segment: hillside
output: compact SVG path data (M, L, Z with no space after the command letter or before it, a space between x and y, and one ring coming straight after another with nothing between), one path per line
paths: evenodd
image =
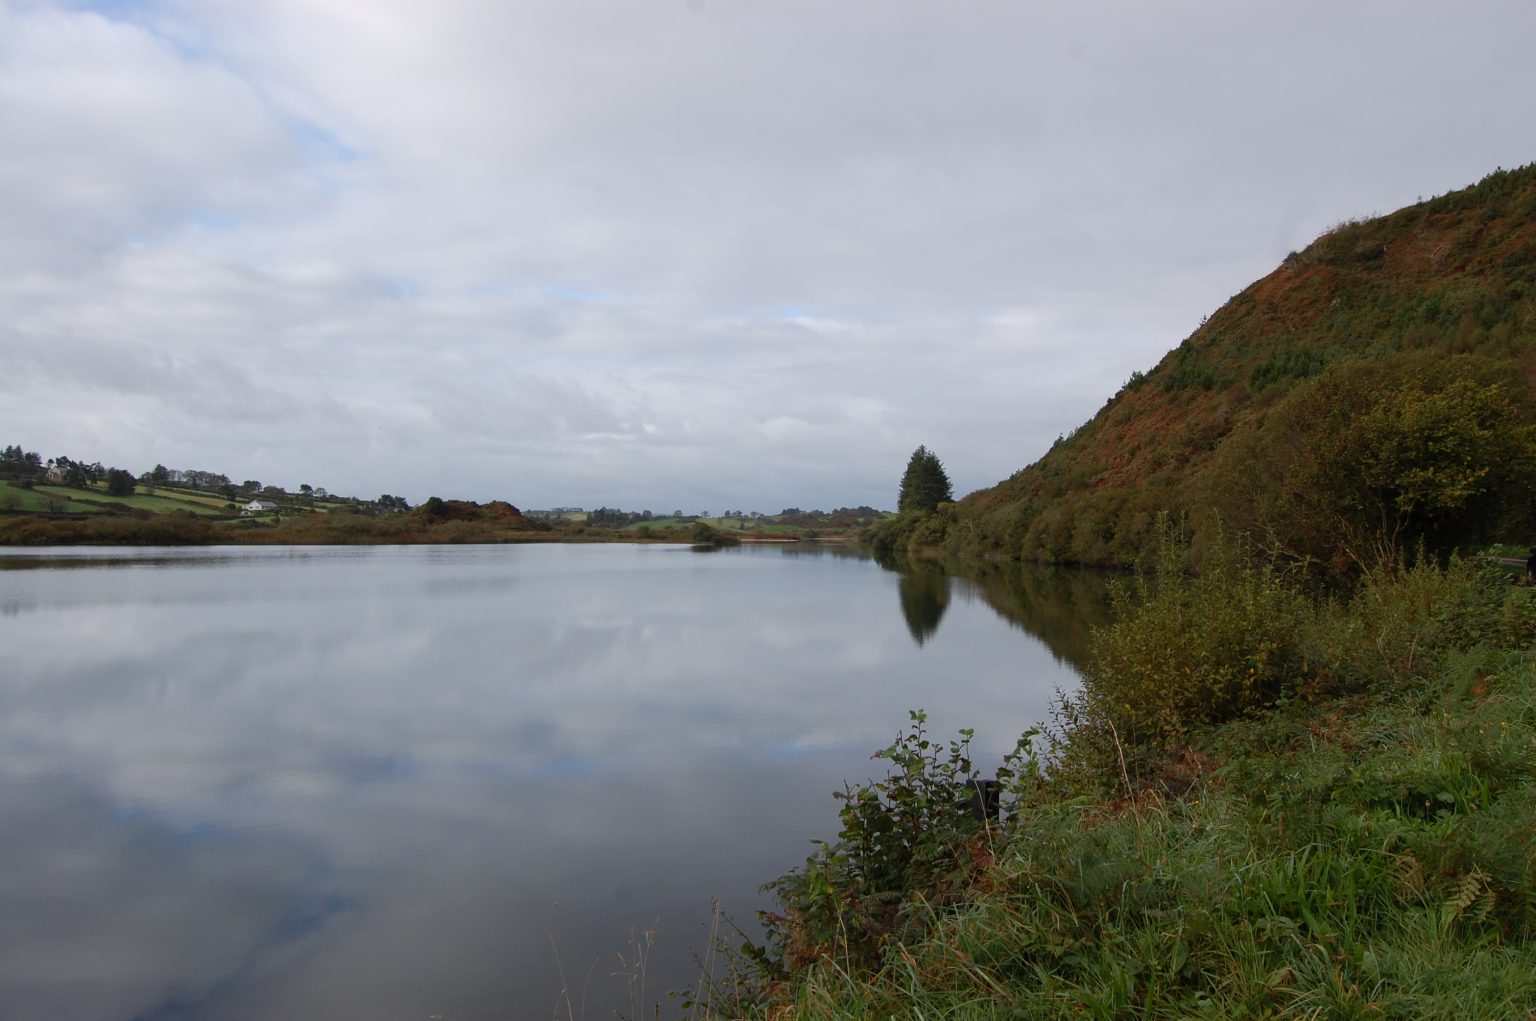
M840 834L767 887L777 898L761 946L747 946L715 997L715 1017L1180 1018L1536 1018L1536 798L1536 590L1495 557L1433 556L1473 544L1536 539L1536 164L1374 220L1339 225L1229 301L1148 373L1138 373L1089 421L1009 480L927 513L907 512L864 533L879 554L914 549L1141 568L1115 591L1112 621L1086 637L1080 690L1058 696L1049 727L1028 733L996 774L1003 812L994 820L984 792L993 765L972 762L968 729L947 743L914 711L912 729L880 752L886 776L838 793ZM985 575L998 566L982 560L964 568Z
M1137 374L1093 417L1032 465L924 521L905 521L876 537L878 543L1055 562L1130 565L1152 541L1159 512L1188 515L1197 553L1218 525L1250 532L1276 552L1336 565L1418 540L1445 547L1498 535L1523 542L1532 539L1531 487L1536 477L1536 400L1536 169L1495 171L1476 185L1373 219L1340 224L1232 298L1150 371Z

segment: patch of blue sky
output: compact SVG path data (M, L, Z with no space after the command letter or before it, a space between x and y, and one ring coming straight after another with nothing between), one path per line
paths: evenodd
M420 288L412 281L406 278L397 276L387 276L382 278L383 285L387 293L395 299L402 302L410 302L421 296Z
M314 163L347 164L358 162L366 157L367 152L344 141L340 136L311 120L295 116L284 117L285 128L301 148L307 159Z
M348 190L352 183L347 174L348 170L365 160L369 155L367 151L345 141L341 136L312 120L289 113L273 110L298 153L302 167L301 174L307 183L325 195L336 196Z
M168 210L151 228L130 230L120 235L119 240L122 245L134 249L153 249L162 245L179 230L190 229L207 234L230 234L250 224L249 218L231 211L206 208L196 208L185 210Z
M587 304L603 302L608 300L612 296L607 292L598 290L556 285L548 285L543 289L546 293L562 301L570 303Z
M170 48L180 57L193 61L223 64L214 53L186 31L187 23L164 11L162 0L77 0L66 5L69 10L97 15L108 20L131 26L150 35Z
M249 218L227 210L195 209L187 212L182 218L185 224L210 233L225 233L241 228L249 223Z
M158 0L76 0L65 5L68 9L94 13L113 20L135 23L141 23L147 15L155 13L160 7Z
M214 50L200 43L196 35L190 34L185 23L164 12L162 0L78 0L68 5L71 10L90 13L132 26L155 37L185 59L219 66L235 76L244 78L239 69L220 57ZM312 120L273 108L272 114L281 121L285 130L298 145L307 163L313 166L344 165L363 160L366 152L342 140L340 136Z

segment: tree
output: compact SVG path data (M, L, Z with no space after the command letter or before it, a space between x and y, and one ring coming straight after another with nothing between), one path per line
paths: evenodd
M69 486L77 488L86 488L89 481L86 466L63 455L54 459L54 465L63 471L63 484Z
M134 493L136 486L136 481L130 472L121 469L113 468L105 472L107 494L115 496L126 496Z
M932 512L942 502L953 500L950 481L939 459L924 446L919 446L912 454L902 480L898 501L898 511Z
M1333 544L1362 567L1372 560L1395 561L1400 552L1421 543L1434 554L1494 537L1508 516L1517 516L1536 483L1536 429L1502 386L1452 374L1450 379L1415 378L1393 387L1344 376L1322 380L1309 402L1315 427L1283 482L1289 512L1326 537L1320 546Z
M430 522L446 519L448 515L448 509L445 502L436 496L430 496L419 509L423 516ZM378 504L387 510L395 510L397 498L389 494L383 494L379 499Z
M42 458L35 452L26 451L19 445L12 445L5 448L0 454L0 475L20 481L30 481L33 477L42 473L43 465Z

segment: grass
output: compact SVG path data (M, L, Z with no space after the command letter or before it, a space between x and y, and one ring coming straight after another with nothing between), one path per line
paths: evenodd
M248 501L241 496L234 501L235 509L230 508L231 501L223 495L171 486L140 484L134 494L123 496L108 495L104 483L96 483L85 489L55 485L37 485L32 489L24 489L14 483L0 481L0 509L48 513L47 500L52 499L62 501L62 513L107 513L122 507L156 513L186 512L209 517L231 517L237 515L239 506ZM299 497L291 497L290 513L328 513L354 510L355 504L330 499L306 501ZM5 504L8 493L13 496L16 506L10 507Z
M145 485L141 484L135 495L154 497L160 497L184 503L199 504L224 510L230 501L223 495L188 489L161 485Z
M32 512L52 512L50 501L56 502L60 513L106 513L117 507L161 513L184 511L207 516L223 516L230 514L224 498L160 488L152 495L139 492L124 496L109 495L101 484L84 490L71 487L52 485L38 485L29 490L9 482L0 482L0 508ZM14 507L6 506L12 498L16 501Z
M230 511L225 500L186 495L161 489L153 495L138 493L126 496L108 496L104 490L92 491L86 499L93 502L99 511L102 504L119 504L134 510L142 510L158 513L181 511L207 516L227 516L235 512Z
M1162 659L1127 655L1137 640L1179 644L1164 624L1172 605L1187 613L1191 634L1227 611L1219 587L1162 580L1104 633L1082 698L1067 704L1052 758L1023 773L1006 826L957 844L946 884L908 894L872 956L855 952L831 923L811 932L798 904L785 903L755 978L716 998L718 1015L769 1018L1316 1018L1536 1020L1536 591L1512 587L1498 572L1455 562L1376 576L1349 597L1316 598L1314 619L1294 622L1310 658L1289 663L1289 684L1257 691L1248 707L1212 724L1132 736L1113 723L1120 707L1098 699L1105 671ZM817 858L819 904L853 903L857 879L825 868L838 860L836 847ZM1235 573L1226 589L1281 586L1273 575ZM1136 685L1106 689L1138 698ZM806 888L780 880L779 893Z
M1230 754L1182 798L1034 803L964 910L944 913L918 905L927 934L911 945L893 948L876 974L857 977L825 961L797 986L796 1017L1095 1018L1525 1018L1536 1000L1536 942L1532 942L1536 836L1531 807L1536 790L1536 707L1530 654L1464 660L1451 666L1434 700L1394 697L1332 714L1325 732L1308 713L1286 713L1214 736L1210 747Z
M0 510L11 510L29 512L52 512L55 503L59 512L72 513L89 513L99 510L95 505L80 501L79 491L53 486L38 486L28 489L9 482L0 482Z
M1028 820L987 878L992 888L954 916L930 918L929 936L888 963L867 987L840 982L818 992L829 1009L808 1016L855 1017L874 999L878 1011L950 1017L1296 1017L1509 1018L1536 1001L1536 943L1531 943L1530 883L1536 864L1529 806L1533 795L1531 657L1479 664L1482 696L1450 690L1430 708L1394 699L1336 719L1325 735L1314 734L1305 717L1281 716L1227 739L1236 754L1184 797L1169 801L1031 805Z

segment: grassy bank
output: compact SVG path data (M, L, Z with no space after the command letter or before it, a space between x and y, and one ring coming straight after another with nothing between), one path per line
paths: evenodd
M1536 1018L1536 629L1536 591L1516 587L1496 567L1463 561L1375 572L1348 592L1319 596L1292 578L1230 554L1196 580L1180 577L1167 556L1164 569L1125 587L1118 622L1098 633L1082 692L1067 702L1040 752L1011 762L1005 823L984 828L954 793L974 771L963 738L947 745L915 730L881 753L895 766L887 780L843 797L841 838L773 885L781 903L766 944L734 959L735 971L706 998L705 1014L775 1018Z

